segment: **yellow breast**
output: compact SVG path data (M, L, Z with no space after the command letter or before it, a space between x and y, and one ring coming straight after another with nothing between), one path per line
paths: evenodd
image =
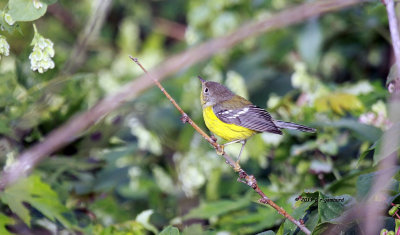
M241 140L246 139L257 133L256 131L243 127L233 124L229 124L225 123L218 119L219 118L215 115L211 106L210 106L203 109L203 117L206 125L209 130L215 134L228 141Z

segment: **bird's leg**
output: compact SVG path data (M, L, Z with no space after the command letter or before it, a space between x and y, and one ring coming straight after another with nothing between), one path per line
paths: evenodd
M246 140L241 140L240 143L242 143L242 146L238 156L237 159L236 163L239 165L240 158L243 150L246 143Z
M239 155L238 155L236 163L239 164L240 158L241 155L243 150L246 143L246 140L235 140L224 144L223 146L222 144L223 150L224 148L224 147L231 144L240 142L242 145Z
M225 146L235 143L242 142L242 140L235 140L224 144L223 146Z
M218 146L220 146L220 148L215 147L216 151L218 155L223 155L224 153L224 145L218 145L217 140L217 138L213 135L210 136L213 142L216 143L217 143Z

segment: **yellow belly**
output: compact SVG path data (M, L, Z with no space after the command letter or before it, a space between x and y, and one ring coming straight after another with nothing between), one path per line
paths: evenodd
M243 127L233 124L229 124L225 123L218 119L216 115L214 113L211 106L204 108L203 111L203 117L206 125L209 130L215 134L228 141L241 140L246 139L257 133L256 131Z

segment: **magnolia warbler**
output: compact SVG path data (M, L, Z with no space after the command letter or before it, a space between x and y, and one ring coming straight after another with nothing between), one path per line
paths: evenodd
M239 162L241 154L248 138L255 134L263 132L268 132L282 135L281 129L292 129L312 133L316 132L316 129L298 124L273 119L267 111L253 104L244 98L233 93L226 87L216 82L203 80L199 75L199 78L202 84L201 101L203 112L203 118L208 129L213 133L228 141L223 147L232 143L242 143L242 145L237 162Z

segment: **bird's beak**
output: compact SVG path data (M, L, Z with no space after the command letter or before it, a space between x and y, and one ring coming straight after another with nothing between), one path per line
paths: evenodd
M203 84L206 82L202 77L198 76L198 78L201 82Z

